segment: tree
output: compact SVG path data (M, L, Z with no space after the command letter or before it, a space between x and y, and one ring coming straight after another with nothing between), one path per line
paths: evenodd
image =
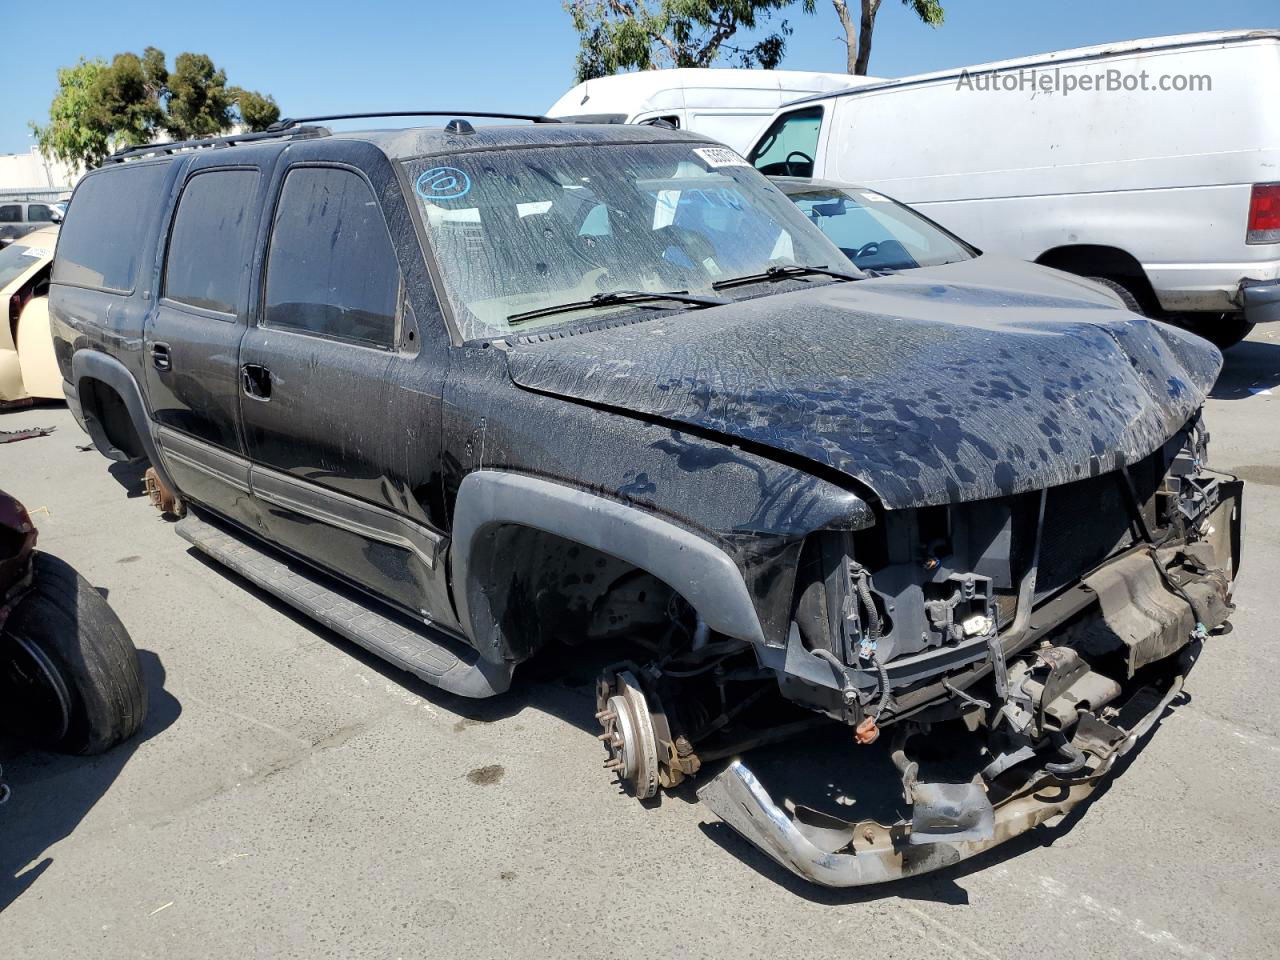
M59 89L50 106L48 124L43 127L30 124L41 151L47 158L55 158L71 165L98 164L110 151L110 126L104 125L102 114L98 107L97 82L108 65L101 59L86 60L83 56L75 66L60 68L57 72Z
M847 52L847 73L866 76L870 60L875 22L882 0L861 0L861 16L859 26L855 25L846 0L831 0L845 33ZM925 24L936 28L944 22L944 12L941 0L903 0L904 5L909 6Z
M250 130L262 130L279 119L279 109L272 97L249 90L228 86L226 74L205 54L181 53L169 72L163 51L149 46L141 56L129 52L118 54L110 61L81 59L75 66L58 69L58 91L50 106L50 120L46 126L31 125L43 154L77 167L97 166L114 149L153 142L163 133L180 140L221 134L238 124Z
M575 73L579 82L631 69L652 69L662 67L710 67L724 52L733 55L742 67L775 68L781 61L792 29L786 20L779 22L778 28L747 47L730 42L740 30L749 31L765 26L779 10L792 6L796 0L565 0L564 6L581 38ZM812 13L815 0L799 0L805 12Z

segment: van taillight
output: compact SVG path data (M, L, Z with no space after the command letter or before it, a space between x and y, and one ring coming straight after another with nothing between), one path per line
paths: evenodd
M1251 244L1269 244L1280 243L1280 183L1254 184L1252 191L1248 229L1247 242Z

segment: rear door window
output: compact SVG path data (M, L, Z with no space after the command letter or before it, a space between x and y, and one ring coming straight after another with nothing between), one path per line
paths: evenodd
M158 210L170 160L157 163L131 163L112 165L84 177L77 188L60 231L52 281L127 294L133 290L144 254L143 247Z
M398 264L378 201L368 183L353 171L338 168L298 167L288 172L280 196L271 237L266 280L264 324L370 346L390 347L395 343L400 281Z
M0 223L15 223L22 222L22 209L20 204L8 204L6 205L0 205Z
M253 212L259 177L255 169L205 170L194 175L184 187L173 222L166 261L163 295L169 299L192 306L232 315L237 311L246 275L254 222Z
M822 107L813 107L787 113L777 118L752 150L748 159L761 173L771 176L812 177L823 113Z

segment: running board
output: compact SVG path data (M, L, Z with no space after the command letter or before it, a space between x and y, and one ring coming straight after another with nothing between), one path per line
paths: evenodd
M332 630L434 686L463 697L484 698L507 691L511 682L512 665L491 663L465 644L429 627L386 615L374 608L373 602L352 590L345 590L323 575L267 547L256 544L249 535L236 533L189 514L176 524L178 534L208 556Z

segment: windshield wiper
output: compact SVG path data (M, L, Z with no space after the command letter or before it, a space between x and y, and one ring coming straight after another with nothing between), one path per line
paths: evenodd
M785 265L775 265L768 268L762 272L724 279L711 284L712 289L717 290L760 282L774 282L811 275L821 275L844 281L853 281L863 279L863 276L842 271L830 269L825 266Z
M654 302L671 301L701 307L720 306L725 305L727 301L717 298L693 295L681 291L655 292L619 290L599 293L585 300L562 303L507 316L507 323L513 326L534 319L571 311L628 304L640 304Z

